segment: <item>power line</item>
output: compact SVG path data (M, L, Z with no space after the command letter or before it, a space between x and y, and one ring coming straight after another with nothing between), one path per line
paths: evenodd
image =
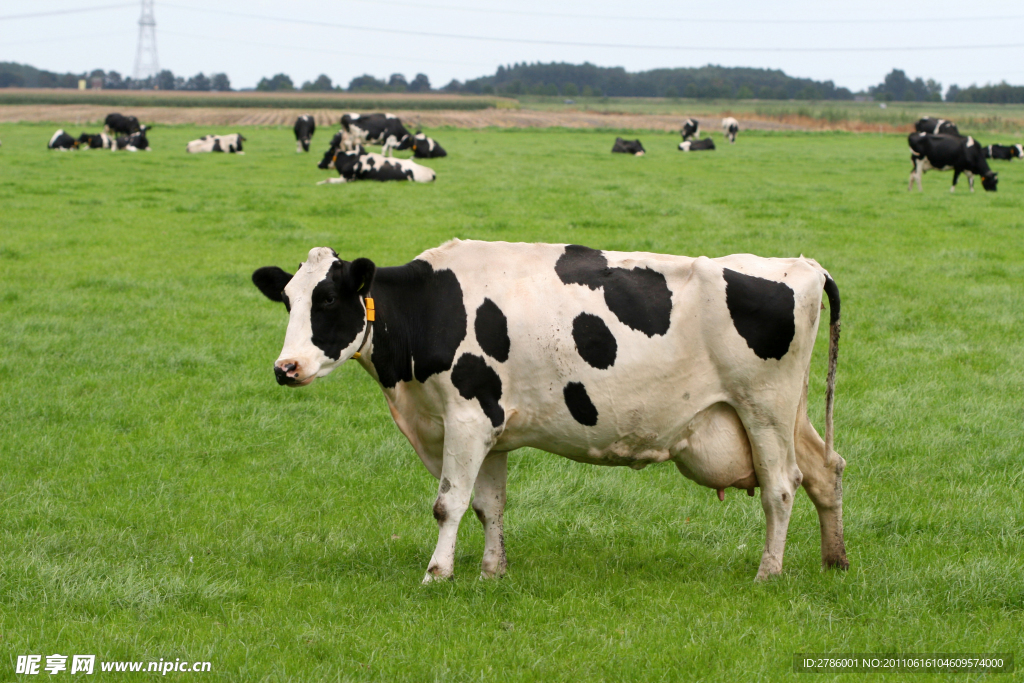
M135 2L129 3L122 3L67 10L61 10L14 15L0 16L0 21L52 16L56 16L97 11L103 10L136 6Z
M790 47L691 46L636 44L619 44L478 36L374 27L244 13L191 7L165 2L161 6L201 13L216 14L285 23L410 36L506 43L613 49L654 50L689 52L804 53L844 53L948 51L1000 49L1024 47L1024 43L981 45L945 45L898 47L824 47L812 48Z
M367 4L397 6L413 8L460 12L522 16L559 18L583 20L634 21L649 21L691 24L695 23L772 25L787 24L845 24L962 23L968 21L1002 21L1024 19L1024 15L1013 15L989 17L920 17L905 19L754 19L732 18L689 18L611 15L580 14L480 8L397 1L380 2L376 0L353 0Z

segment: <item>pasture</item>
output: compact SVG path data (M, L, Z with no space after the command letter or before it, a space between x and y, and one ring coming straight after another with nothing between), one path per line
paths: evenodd
M741 132L734 147L713 130L718 152L680 154L677 135L639 131L427 130L451 155L422 162L438 172L437 182L315 186L330 174L314 167L333 130L320 128L307 155L298 155L287 128L155 127L151 153L49 152L44 146L57 125L0 124L0 629L0 680L12 680L17 654L92 653L105 660L210 660L209 674L170 674L175 680L272 681L568 681L789 680L799 652L1020 652L1024 595L1024 163L997 163L999 193L949 191L950 173L927 173L923 193L906 191L909 157L905 135ZM505 528L510 572L502 581L478 581L483 534L472 514L462 519L454 582L419 585L437 535L431 508L438 487L393 423L377 386L353 363L305 389L279 388L272 373L287 315L252 287L250 273L264 264L293 269L315 245L390 266L451 238L578 243L598 248L716 256L737 252L817 258L834 276L843 298L836 413L836 448L846 459L844 506L849 572L821 572L817 518L804 492L797 495L781 578L754 584L765 532L760 500L729 489L724 504L665 464L640 471L585 466L532 450L511 455ZM185 143L208 132L245 134L245 156L184 154ZM810 419L822 432L827 330L821 327L811 374ZM649 154L642 158L608 153L616 134L640 138ZM1018 140L983 134L984 144ZM853 673L827 680L866 680Z

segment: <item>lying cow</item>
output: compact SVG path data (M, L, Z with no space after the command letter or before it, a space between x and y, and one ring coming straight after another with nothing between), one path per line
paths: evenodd
M690 117L684 123L680 132L683 141L688 141L691 137L695 138L699 138L699 121Z
M132 116L124 116L118 113L110 113L105 120L105 131L109 133L122 134L127 136L141 131L143 128L136 117Z
M983 148L985 158L1011 161L1014 158L1024 158L1024 145L1018 144L1007 146L995 144Z
M415 158L435 158L446 157L447 153L438 143L418 130L417 133L413 136L410 144Z
M325 168L338 170L339 178L329 178L316 184L339 184L359 180L375 180L379 181L400 180L409 180L417 182L433 182L437 176L434 171L411 160L386 157L380 154L367 153L361 147L352 152L337 151Z
M68 134L62 129L58 129L53 135L47 145L47 149L57 149L63 151L73 150L78 148L80 143L72 136Z
M186 149L187 153L206 153L217 152L234 153L244 156L243 143L247 139L240 134L232 134L223 136L211 135L207 135L199 139L188 142Z
M367 114L349 113L341 117L342 130L350 136L343 139L347 151L353 151L356 145L364 145L369 144L382 146L381 153L391 157L393 150L402 150L411 148L411 136L398 118L391 114L381 113Z
M116 143L116 141L105 133L95 134L83 133L78 137L79 146L86 149L113 149Z
M379 268L365 257L345 262L331 248L313 248L294 276L274 266L257 269L251 278L262 293L290 311L283 349L273 367L278 384L304 387L353 357L379 383L393 418L439 486L433 509L440 535L423 582L452 576L457 528L470 503L484 527L483 577L503 574L506 568L503 527L507 453L528 446L586 463L642 468L652 463L673 462L683 475L724 495L724 488L759 489L768 533L756 578L779 574L796 489L802 484L819 514L823 566L848 568L842 532L842 473L846 462L833 449L833 403L840 323L839 292L829 273L806 257L770 259L744 254L715 259L596 250L578 245L518 244L452 240L403 266ZM807 419L807 384L824 291L831 307L824 442Z
M950 191L954 192L960 173L966 173L971 192L973 192L973 175L981 176L984 189L993 192L997 190L998 174L990 170L985 158L983 149L971 136L963 137L952 135L934 135L926 133L915 132L908 135L908 142L912 151L911 160L914 165L908 180L908 191L911 191L915 178L920 192L922 190L921 179L924 172L934 169L942 171L953 170L954 174Z
M639 140L626 140L618 136L613 144L612 153L618 153L631 154L635 156L641 156L645 155L645 150Z
M725 117L722 121L722 128L727 138L729 139L731 144L735 143L736 138L739 128L739 122L733 117Z
M294 125L294 132L296 140L296 153L309 152L311 139L316 129L315 119L309 115L303 115L298 117Z
M678 150L686 152L694 151L713 150L716 148L712 138L709 137L701 140L686 141L679 143Z
M134 152L141 150L147 151L151 151L147 136L147 131L151 128L146 126L142 126L140 131L126 136L119 136L116 140L112 150L124 150Z
M956 125L952 122L944 119L937 119L929 117L923 117L915 123L915 131L923 133L927 133L935 135L944 134L958 136L960 135Z

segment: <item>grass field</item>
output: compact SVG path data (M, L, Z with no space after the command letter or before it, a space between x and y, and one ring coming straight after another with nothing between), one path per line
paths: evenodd
M795 679L792 655L803 652L1017 653L1024 626L1024 163L999 163L999 193L948 192L950 174L926 173L923 193L906 192L909 153L904 136L747 133L714 153L678 153L678 136L642 134L646 158L609 154L614 132L428 130L451 154L427 163L439 173L434 185L368 183L318 187L317 154L297 155L288 128L251 128L244 156L184 154L185 142L210 130L167 126L152 131L153 153L47 152L52 126L0 124L0 681L13 680L18 654L96 654L100 660L210 660L211 674L170 674L173 680L276 681L775 681ZM782 577L754 584L765 531L760 501L730 490L724 503L665 464L640 471L585 466L532 450L511 456L506 526L510 574L498 582L477 581L483 534L471 514L463 520L453 583L419 586L437 536L430 510L438 487L393 424L377 386L353 363L301 391L278 387L271 371L284 335L286 312L260 295L248 279L259 265L296 266L313 245L396 265L450 238L580 243L599 248L710 255L813 256L831 271L843 295L836 448L845 458L846 573L821 572L816 514L803 492L794 507ZM826 338L822 329L812 368L811 419L822 427ZM850 674L814 680L947 680L950 676ZM321 130L312 147L322 151L329 136Z

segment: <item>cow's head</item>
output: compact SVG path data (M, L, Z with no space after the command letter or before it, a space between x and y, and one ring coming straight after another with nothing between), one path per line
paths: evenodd
M997 173L989 171L989 173L985 174L982 179L982 185L985 190L994 192L997 191L998 175Z
M293 276L278 267L265 267L254 271L252 278L258 289L271 300L284 303L289 315L284 345L273 369L279 384L295 387L309 385L315 378L326 376L336 367L353 356L365 341L368 323L366 302L376 269L372 261L362 258L349 262L341 260L331 248L321 247L310 250L307 260Z
M1020 158L1024 158L1024 145L1020 144L1016 144L1011 146L1011 157Z
M412 136L407 133L397 139L397 144L393 146L393 149L398 150L403 150L414 149L414 140Z

